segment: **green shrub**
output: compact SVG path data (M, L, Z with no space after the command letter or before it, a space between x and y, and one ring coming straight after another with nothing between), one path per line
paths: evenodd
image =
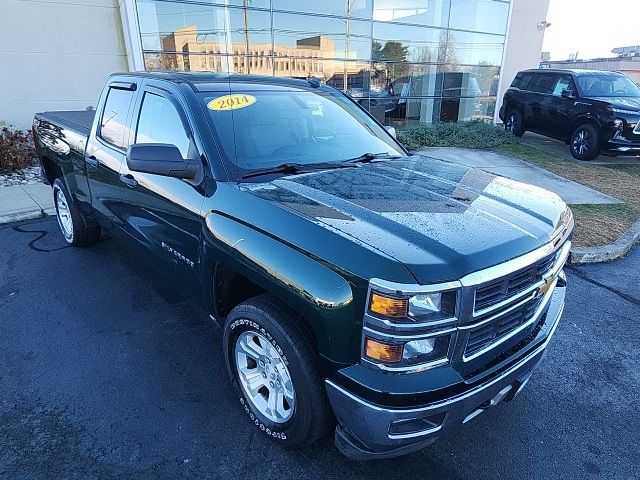
M501 145L517 143L517 139L508 133L504 129L482 121L474 121L426 124L415 129L399 130L397 136L398 140L408 149L413 150L427 146L440 147L444 146L477 149L490 149Z
M33 140L31 132L19 130L0 125L0 174L4 174L11 173L33 164L35 159L35 152Z

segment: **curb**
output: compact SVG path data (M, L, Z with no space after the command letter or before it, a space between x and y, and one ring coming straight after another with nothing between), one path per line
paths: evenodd
M0 224L4 224L35 219L40 218L47 216L47 213L41 209L28 212L24 212L13 214L8 215L0 216Z
M640 241L640 220L638 220L623 234L614 242L607 245L595 247L575 247L571 249L569 262L572 264L581 264L607 262L621 257L627 254L635 244Z

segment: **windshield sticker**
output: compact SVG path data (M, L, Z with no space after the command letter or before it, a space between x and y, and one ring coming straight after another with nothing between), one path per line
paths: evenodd
M249 106L256 102L256 97L245 94L233 94L231 95L226 95L215 98L208 102L207 106L209 110L218 111L223 111L244 108Z

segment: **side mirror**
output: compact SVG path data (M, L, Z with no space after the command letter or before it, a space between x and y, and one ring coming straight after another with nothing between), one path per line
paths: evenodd
M569 89L564 89L566 90L562 90L561 95L562 98L565 99L574 99L575 97L574 93L573 91Z
M126 155L128 168L132 171L154 174L185 179L194 179L198 171L198 163L194 161L185 160L176 146L168 144L144 143L146 144L134 144L129 147Z
M394 127L390 126L385 126L386 129L392 137L396 138L396 130Z

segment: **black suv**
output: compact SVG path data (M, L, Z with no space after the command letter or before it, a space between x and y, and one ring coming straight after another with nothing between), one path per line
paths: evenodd
M640 153L640 88L624 74L605 71L539 69L520 71L505 94L499 114L506 130L519 137L527 130L565 141L569 145L572 156L579 160L593 160L601 153L611 155L626 153Z

